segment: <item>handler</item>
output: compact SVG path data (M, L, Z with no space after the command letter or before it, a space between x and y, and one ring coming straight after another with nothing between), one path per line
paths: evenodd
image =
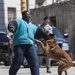
M39 75L39 67L38 60L37 51L34 45L34 35L36 38L39 34L37 33L40 33L42 37L46 37L46 33L44 32L42 32L42 30L32 23L30 21L30 13L27 11L23 11L22 14L22 19L18 19L14 21L9 22L8 26L8 30L12 33L13 33L13 48L14 56L13 63L12 63L10 68L9 71L9 75L16 75L20 67L23 63L24 57L26 58L28 63L30 67L31 73L31 75Z

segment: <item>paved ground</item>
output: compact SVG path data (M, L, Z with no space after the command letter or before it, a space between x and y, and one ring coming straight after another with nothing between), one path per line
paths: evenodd
M52 66L51 68L51 72L53 73L46 73L46 68L45 67L41 68L40 69L40 75L58 75L57 72L57 68L59 67L55 66ZM29 68L25 68L21 67L18 72L17 75L31 75L30 72ZM0 75L8 75L8 73L9 67L1 66L0 67ZM72 68L68 69L68 75L75 75L75 67L70 67ZM64 71L62 75L66 75L64 73Z

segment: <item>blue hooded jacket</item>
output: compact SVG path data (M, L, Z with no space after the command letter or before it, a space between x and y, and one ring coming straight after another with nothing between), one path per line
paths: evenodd
M30 22L31 23L27 23L25 20L19 19L17 20L16 21L18 26L16 32L13 33L13 37L14 35L13 40L13 46L19 45L22 44L29 44L33 45L34 43L34 36L36 32L37 28L38 27Z

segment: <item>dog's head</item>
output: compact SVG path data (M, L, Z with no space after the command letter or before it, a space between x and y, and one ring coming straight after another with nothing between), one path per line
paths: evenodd
M51 48L55 46L56 44L56 42L54 38L54 34L48 33L46 39L46 43L48 43L48 44Z
M55 40L53 39L49 40L48 40L45 42L49 44L47 45L54 46L55 44Z
M54 39L54 34L47 32L47 36L45 40L49 40Z

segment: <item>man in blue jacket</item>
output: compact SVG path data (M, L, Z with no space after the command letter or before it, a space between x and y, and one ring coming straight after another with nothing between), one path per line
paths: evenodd
M14 21L11 21L8 25L8 29L12 34L13 32L13 46L14 56L13 63L12 63L10 68L9 71L9 75L16 75L16 74L20 67L23 63L24 57L26 58L30 67L31 73L31 75L39 75L39 67L38 60L37 51L34 45L34 36L37 37L39 32L43 33L40 35L44 37L46 36L46 33L42 32L40 28L39 28L35 25L30 22L30 13L28 11L24 11L23 13L22 11L22 19L18 19Z

